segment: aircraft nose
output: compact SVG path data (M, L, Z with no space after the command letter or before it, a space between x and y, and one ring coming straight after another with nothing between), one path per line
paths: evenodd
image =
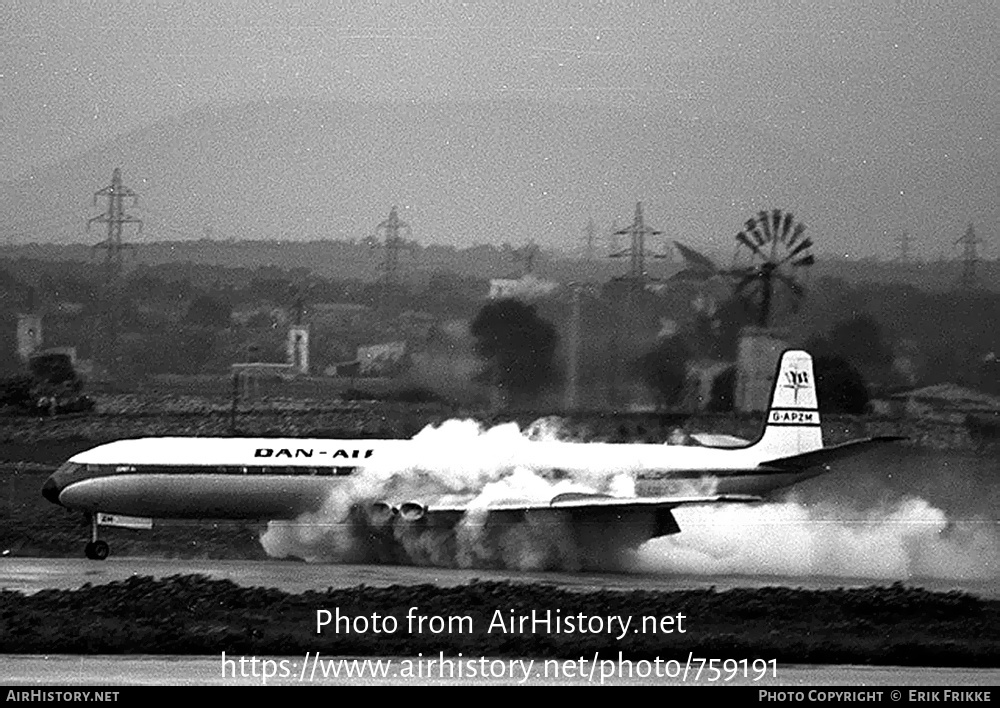
M54 475L48 478L44 483L42 487L42 496L54 504L59 504L59 496L61 489L57 482L55 480Z

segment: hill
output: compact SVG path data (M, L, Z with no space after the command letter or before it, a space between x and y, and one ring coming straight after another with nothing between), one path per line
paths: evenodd
M728 261L736 229L758 209L778 207L795 212L808 227L821 252L852 260L870 254L893 255L896 246L885 234L897 228L880 199L898 177L872 168L865 171L827 159L822 146L752 129L732 118L672 115L637 104L583 106L516 98L505 100L381 104L291 100L205 107L116 138L89 152L37 170L25 180L0 185L0 207L5 215L0 240L16 243L97 242L101 232L84 233L86 219L101 211L92 204L92 193L108 184L113 167L122 167L124 182L142 196L134 213L145 221L143 235L127 237L143 245L180 240L362 241L395 203L418 241L465 248L477 244L522 244L533 239L549 249L578 249L587 219L592 217L601 232L631 219L635 201L643 200L650 223L673 237ZM929 175L941 185L935 216L922 225L926 238L943 245L946 255L967 221L985 213L977 232L988 243L992 237L994 166L988 151L970 154L961 171L965 182L984 185L957 195L947 191L948 178L960 183L954 160L937 163L913 158L912 174Z

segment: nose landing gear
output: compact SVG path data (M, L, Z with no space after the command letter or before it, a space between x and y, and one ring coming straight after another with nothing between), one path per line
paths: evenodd
M110 548L108 543L98 539L98 518L96 513L90 514L91 536L91 541L85 545L85 556L91 560L104 560L109 556Z

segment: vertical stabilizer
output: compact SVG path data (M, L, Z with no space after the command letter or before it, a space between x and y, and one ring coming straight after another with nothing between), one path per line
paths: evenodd
M781 356L761 439L755 444L754 449L775 457L791 456L823 448L821 428L812 359L807 352L800 350L787 350Z

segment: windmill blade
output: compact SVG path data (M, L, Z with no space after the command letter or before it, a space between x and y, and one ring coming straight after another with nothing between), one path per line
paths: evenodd
M763 229L767 242L771 241L773 237L770 228L769 217L766 211L762 210L758 214L758 220Z
M782 219L782 213L780 209L775 208L772 212L772 229L775 236L777 239Z
M808 254L797 261L790 264L794 267L812 266L815 262L815 259L812 254Z
M788 245L791 246L795 244L805 231L805 226L802 224L797 224L793 232L791 239L788 241Z
M759 268L755 266L750 266L746 267L729 269L719 271L719 274L741 278L752 276L756 277L759 272Z
M745 232L741 231L737 235L736 239L762 258L765 258L764 254L760 250L758 244L756 244L749 238Z
M761 232L759 228L755 228L752 233L753 236L758 245L761 246L765 244L765 239Z
M795 246L782 261L782 263L787 261L803 251L809 248L813 245L811 239L806 238Z
M791 229L793 218L792 213L786 213L785 216L784 223L782 227L781 237L781 241L784 242L787 238Z

